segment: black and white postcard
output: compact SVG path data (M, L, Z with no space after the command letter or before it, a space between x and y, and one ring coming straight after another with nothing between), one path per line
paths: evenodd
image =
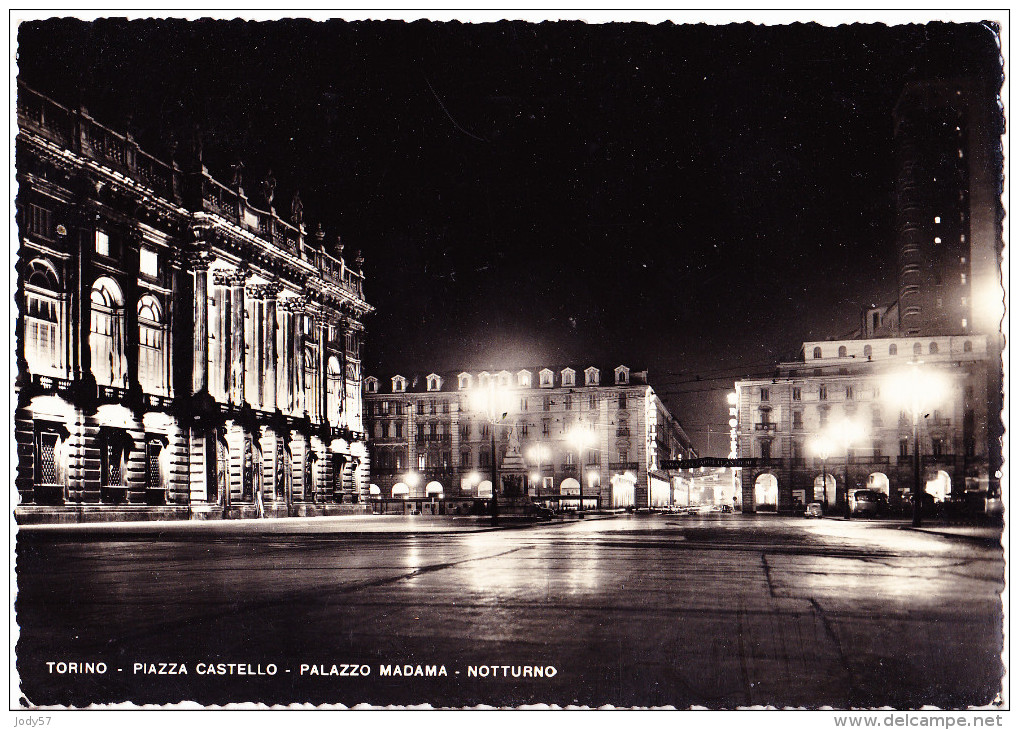
M1005 706L1005 386L1004 156L1007 11L982 15L746 16L579 14L559 20L524 14L159 17L11 15L11 352L12 708L157 707L610 707L1002 710Z

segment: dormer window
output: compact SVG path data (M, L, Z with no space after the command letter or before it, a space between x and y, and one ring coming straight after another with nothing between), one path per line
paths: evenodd
M838 351L838 357L843 358L847 357L848 355L847 347L845 346L839 346Z
M540 387L549 388L554 386L554 372L546 368L539 371Z
M575 386L575 371L570 368L566 368L561 371L562 383L563 387L568 387Z
M397 375L392 378L392 389L394 393L402 393L406 391L407 380L402 376Z
M484 371L479 374L478 379L478 383L480 388L486 388L490 386L492 375L486 371Z
M615 384L629 384L630 371L628 367L621 365L615 369Z
M585 385L592 386L596 386L600 384L600 371L594 367L590 367L585 370Z
M427 383L426 385L427 391L437 391L441 390L442 382L442 378L435 374L430 374L427 378Z
M506 388L510 387L512 378L511 374L507 371L503 371L497 374L497 380L498 386L502 388Z
M378 393L378 389L379 381L375 377L371 376L364 380L365 385L365 389L367 393Z
M522 370L517 373L517 379L518 387L525 388L531 388L531 372L527 370Z
M458 379L458 386L460 390L469 389L471 386L472 376L468 373L464 372L459 374Z

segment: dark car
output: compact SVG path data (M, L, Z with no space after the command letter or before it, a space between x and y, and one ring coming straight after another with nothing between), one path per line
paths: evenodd
M852 492L850 496L850 504L853 515L866 516L877 516L879 509L879 504L878 493L872 490L866 489L860 489Z
M534 504L534 516L541 520L550 520L555 516L555 512L550 508L542 505Z

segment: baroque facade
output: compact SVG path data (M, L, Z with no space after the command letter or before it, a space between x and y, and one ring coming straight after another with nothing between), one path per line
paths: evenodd
M350 265L342 258L342 246L328 246L321 231L308 236L296 193L288 222L274 211L274 181L263 184L262 208L250 203L238 174L230 186L212 179L197 152L188 163L163 162L143 152L131 137L113 132L81 110L71 110L19 85L17 155L19 246L17 262L17 367L15 427L20 521L205 518L311 514L364 510L368 483L367 449L362 424L360 352L366 313L361 255Z
M461 501L456 510L468 508L471 501L491 499L495 482L497 496L526 498L558 509L597 508L645 508L672 505L681 482L658 467L662 460L694 457L689 438L647 381L647 373L621 365L613 369L531 368L498 371L434 373L422 376L395 375L384 380L369 375L365 380L366 428L370 438L372 489L377 505L412 509Z

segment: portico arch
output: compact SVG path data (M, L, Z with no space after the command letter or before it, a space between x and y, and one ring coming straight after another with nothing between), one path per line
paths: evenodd
M762 473L756 478L754 488L754 496L756 509L760 511L777 511L778 503L778 481L774 474L770 473Z
M884 473L878 472L869 474L867 482L867 488L874 491L880 492L889 497L890 485L888 477Z
M823 478L821 474L816 475L813 481L814 492L812 501L825 503L829 506L835 504L836 482L835 478L830 472L826 472Z

